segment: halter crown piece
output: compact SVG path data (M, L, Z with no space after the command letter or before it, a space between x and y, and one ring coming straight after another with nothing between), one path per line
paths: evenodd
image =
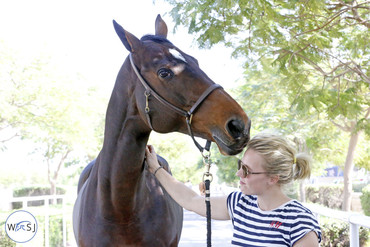
M145 112L147 121L150 128L154 130L151 120L150 116L149 97L152 95L161 103L170 109L181 115L185 117L189 135L190 135L194 143L202 154L204 150L209 152L211 143L208 139L204 148L196 141L191 127L191 123L193 115L202 102L207 98L207 96L211 94L215 89L222 88L219 84L214 84L207 88L198 99L188 112L172 104L159 95L145 80L140 73L137 68L133 60L131 52L129 56L131 65L136 75L141 83L145 89L144 96L146 97L146 101Z

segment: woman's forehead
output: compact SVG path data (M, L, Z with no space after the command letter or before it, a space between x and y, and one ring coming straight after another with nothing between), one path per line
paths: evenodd
M262 155L252 149L248 149L244 154L243 159L242 158L243 163L247 165L250 169L260 168L264 165L263 164L265 161Z

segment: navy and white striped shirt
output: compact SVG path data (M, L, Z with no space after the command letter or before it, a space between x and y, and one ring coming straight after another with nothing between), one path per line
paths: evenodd
M227 199L227 205L230 217L233 224L233 232L232 245L253 247L256 246L280 247L285 246L292 246L309 232L314 231L317 235L320 243L321 239L321 230L315 217L312 212L296 200L292 200L271 211L263 211L258 207L257 200L257 196L245 195L241 192L232 192Z

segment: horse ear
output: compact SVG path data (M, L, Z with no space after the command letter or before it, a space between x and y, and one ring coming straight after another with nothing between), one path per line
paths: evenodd
M141 41L132 34L123 29L115 20L113 20L113 24L116 32L119 37L126 48L126 49L132 53L133 53L137 50L138 50L141 45Z
M161 36L165 38L167 38L167 35L168 31L166 23L164 21L159 14L158 15L155 22L155 34L159 36Z

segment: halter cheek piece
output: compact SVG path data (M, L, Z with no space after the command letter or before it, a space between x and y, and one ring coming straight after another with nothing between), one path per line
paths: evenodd
M147 83L138 70L133 61L132 54L130 53L129 57L131 65L140 82L144 86L145 90L144 94L146 98L145 114L150 128L154 130L152 125L151 120L149 113L150 113L149 102L149 97L152 95L161 103L172 110L185 117L189 135L190 135L194 143L202 154L204 150L209 151L211 143L212 142L207 140L206 146L204 148L195 140L193 132L191 127L191 123L193 115L202 102L206 99L208 95L212 93L216 89L223 87L218 84L214 84L207 88L188 112L174 105L167 101L163 98Z

